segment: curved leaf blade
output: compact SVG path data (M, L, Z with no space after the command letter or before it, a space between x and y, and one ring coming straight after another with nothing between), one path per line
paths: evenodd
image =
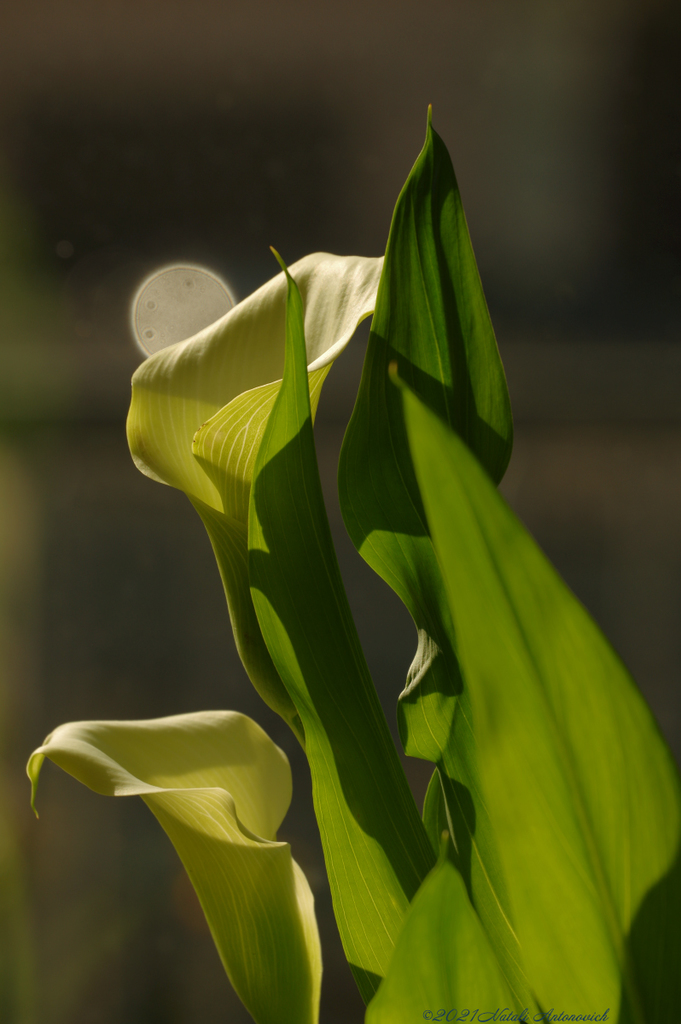
M269 651L302 720L313 785L313 795L339 929L348 959L364 999L370 998L387 968L408 904L434 859L405 778L365 662L344 591L326 516L315 454L306 368L302 298L289 276L285 375L256 459L249 522L249 571L254 604Z
M58 727L32 755L27 770L32 783L34 803L41 768L46 756L98 794L117 796L140 795L169 836L195 888L226 972L238 994L258 1024L293 1024L317 1021L321 976L321 956L311 891L287 844L276 842L276 832L290 804L291 780L287 757L253 721L237 712L205 712L137 722L76 722Z
M463 880L443 850L439 862L424 881L409 909L388 973L377 994L368 1007L365 1019L366 1024L409 1024L425 1018L459 1020L474 1019L475 1008L517 1014L525 1008L515 1003L501 972L488 938L470 902Z
M401 376L427 404L466 439L496 481L501 478L509 460L512 441L512 420L505 378L474 257L454 170L443 142L433 130L429 118L425 145L398 199L393 218L359 394L341 451L338 482L342 516L355 546L372 568L395 590L410 611L418 632L418 648L398 705L398 721L405 753L437 764L444 788L456 862L475 906L487 928L519 1003L529 998L495 839L482 795L470 703L456 654L457 642L442 577L432 545L407 442L401 399L388 379L388 365L396 360Z
M490 479L463 442L405 388L404 401L411 450L430 528L445 580L459 640L459 654L472 699L484 794L497 835L525 963L540 1004L549 1005L619 1006L620 1021L671 1024L677 1014L681 988L678 964L681 951L681 794L677 771L647 706L618 657L492 485Z

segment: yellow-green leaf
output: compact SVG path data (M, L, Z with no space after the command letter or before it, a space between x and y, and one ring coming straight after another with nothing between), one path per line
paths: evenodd
M465 1021L483 1010L483 1020L509 1020L526 1008L519 1005L506 984L488 937L469 899L462 877L447 857L445 841L439 862L423 882L410 907L387 974L366 1012L365 1024L415 1024L418 1020ZM499 1012L494 1019L490 1010ZM499 1016L505 1011L509 1017Z
M236 712L204 712L144 721L105 721L68 723L54 730L30 758L27 770L33 786L33 802L43 761L47 757L97 793L115 796L141 795L170 838L196 890L224 966L235 989L258 1024L313 1024L317 1021L321 973L321 954L311 891L303 873L292 858L289 844L276 841L276 832L288 808L291 796L291 776L287 757L254 721Z
M470 697L485 806L495 832L527 975L540 1006L606 1009L622 1024L676 1024L681 996L681 791L676 768L646 704L614 651L495 489L489 477L464 442L408 390L404 389L406 424L418 482L456 628L460 659Z

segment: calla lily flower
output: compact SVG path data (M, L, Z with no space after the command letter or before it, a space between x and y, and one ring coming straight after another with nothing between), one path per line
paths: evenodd
M33 807L41 769L45 756L97 793L116 796L140 795L168 834L193 883L224 966L234 988L258 1024L317 1024L321 975L321 955L312 894L302 871L292 858L289 844L276 841L276 834L291 800L291 772L286 756L254 721L237 712L204 712L143 721L101 721L68 723L52 732L30 758L27 770L33 789Z
M265 702L286 719L303 742L301 722L266 649L249 592L247 539L248 507L253 467L268 416L278 392L283 374L287 282L282 272L214 323L189 339L155 353L134 373L127 429L131 453L138 468L149 477L184 491L202 518L214 549L226 593L237 648L251 679ZM303 297L311 405L314 415L324 379L337 356L343 351L359 323L373 313L383 258L341 257L319 253L303 258L289 268Z

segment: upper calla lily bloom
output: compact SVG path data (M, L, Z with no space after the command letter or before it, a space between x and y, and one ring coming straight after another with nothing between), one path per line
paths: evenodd
M237 648L251 679L265 701L287 720L302 741L302 730L297 712L277 673L264 642L250 596L247 562L248 507L253 467L268 416L279 389L283 373L287 282L282 272L196 336L153 354L133 375L131 404L127 427L130 450L138 468L153 479L183 490L201 515L213 546L225 589ZM314 414L323 382L336 357L344 350L359 323L373 313L383 258L341 257L319 253L307 256L288 268L303 298L311 405Z
M291 800L291 772L286 756L253 720L239 713L219 711L188 714L144 721L101 721L68 723L54 730L30 757L27 770L35 796L42 764L47 757L91 789L103 795L141 795L171 839L195 887L223 963L236 991L258 1024L317 1024L321 976L321 955L312 893L301 869L292 858L289 844L277 841L275 836Z

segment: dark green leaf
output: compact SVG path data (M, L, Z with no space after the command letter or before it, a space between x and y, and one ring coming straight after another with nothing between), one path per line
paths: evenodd
M495 480L501 479L511 453L512 423L505 378L478 273L453 168L443 142L428 123L426 143L399 198L392 223L360 391L343 447L339 469L340 506L350 535L363 557L403 599L418 629L418 648L397 712L405 753L435 762L440 770L456 847L456 861L513 989L524 1002L526 990L498 853L481 794L470 706L456 656L456 642L445 590L429 534L407 444L400 396L388 380L387 367L396 360L400 375L430 407L466 439Z

